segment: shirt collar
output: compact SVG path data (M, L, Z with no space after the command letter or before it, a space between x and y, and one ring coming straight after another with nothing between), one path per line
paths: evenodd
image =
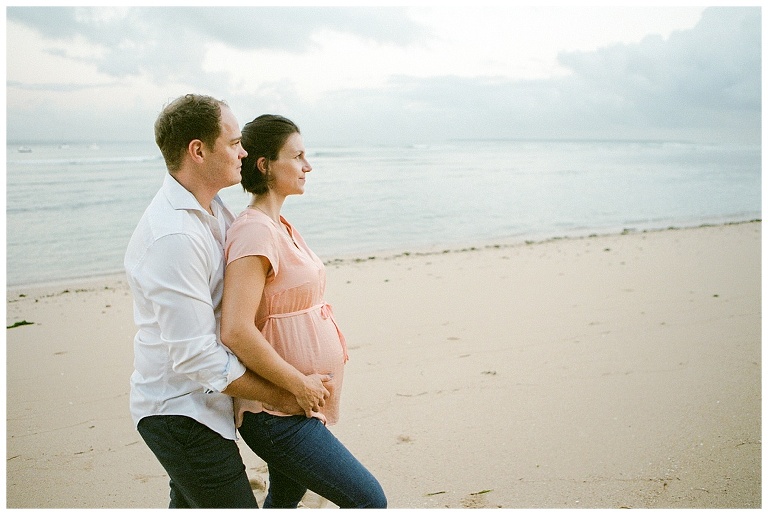
M164 178L163 189L166 197L173 208L177 210L194 210L208 213L200 204L192 193L179 183L170 173L166 173ZM223 203L218 194L214 197L213 201L223 207Z

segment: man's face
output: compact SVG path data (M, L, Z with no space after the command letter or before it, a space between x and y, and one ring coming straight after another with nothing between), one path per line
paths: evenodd
M207 178L220 189L240 183L241 177L241 160L248 155L241 145L241 133L237 120L231 110L225 106L221 106L221 117L220 121L221 131L219 136L215 142L214 147L207 155Z

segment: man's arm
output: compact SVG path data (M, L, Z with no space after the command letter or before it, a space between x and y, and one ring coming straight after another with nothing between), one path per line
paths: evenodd
M303 413L293 395L250 371L217 338L217 324L209 281L209 268L215 264L211 263L202 243L194 237L182 234L174 234L158 239L145 254L143 266L153 272L142 277L141 285L145 295L151 302L160 327L161 337L168 350L174 370L201 384L205 389L224 393L231 396L260 401L279 408L286 413Z
M292 414L303 414L304 410L299 405L294 395L287 391L267 381L249 370L246 370L245 374L231 382L222 392L228 395L240 398L260 401L276 408L283 413Z
M212 263L204 242L192 235L176 233L164 236L153 242L142 257L133 276L141 290L141 294L149 303L159 326L161 339L175 372L186 376L208 390L222 392L233 382L244 375L246 368L218 339L215 305L209 282L210 270L220 263ZM247 398L254 398L258 392L265 392L269 389L257 387L257 381L251 380L243 387Z

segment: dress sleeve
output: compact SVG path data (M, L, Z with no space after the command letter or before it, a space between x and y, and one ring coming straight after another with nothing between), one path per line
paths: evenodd
M239 258L250 256L263 256L267 258L275 274L279 273L279 254L276 245L277 236L274 228L257 219L245 218L236 220L227 232L225 251L225 257L227 265Z

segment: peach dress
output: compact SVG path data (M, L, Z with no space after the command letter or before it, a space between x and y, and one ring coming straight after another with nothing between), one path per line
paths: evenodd
M308 247L299 233L281 216L281 220L288 231L258 209L248 208L235 219L227 233L225 256L227 264L246 256L265 256L271 265L255 320L256 326L281 357L305 374L319 373L331 375L332 379L325 384L331 395L324 407L312 415L330 425L337 423L344 365L348 358L345 340L333 316L331 306L324 301L325 281L325 269L323 263ZM257 413L263 411L279 416L288 415L257 401L235 399L236 426L241 426L244 411Z

